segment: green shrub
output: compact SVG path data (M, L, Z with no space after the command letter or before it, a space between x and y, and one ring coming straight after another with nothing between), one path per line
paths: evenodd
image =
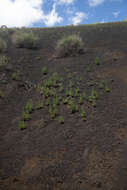
M57 42L57 46L56 48L57 54L59 57L74 56L75 56L79 54L83 53L83 42L79 35L75 34L67 36L66 36L61 39Z
M34 35L32 31L28 32L22 31L23 30L19 31L16 31L12 37L12 41L15 45L17 47L22 48L33 49L37 49L39 46L38 47L39 43L39 39L35 34Z
M6 50L7 46L6 42L4 42L6 41L1 38L0 39L0 53L4 52Z

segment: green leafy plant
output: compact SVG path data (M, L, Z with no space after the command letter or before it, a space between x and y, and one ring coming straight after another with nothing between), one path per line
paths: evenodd
M35 108L36 106L36 109L42 109L44 107L44 103L43 100L39 100L36 104Z
M30 120L30 116L29 112L23 112L22 115L22 119L25 121L29 121Z
M43 92L43 88L39 82L37 85L37 90L39 94L42 94Z
M100 65L100 61L98 57L96 57L95 62L96 65Z
M81 112L81 116L83 121L87 120L86 119L86 113L84 109L82 109Z
M76 34L71 34L73 35L66 36L61 39L57 42L57 44L56 48L57 54L59 57L74 56L75 56L84 52L84 47L83 47L84 45L82 40L80 36Z
M20 121L19 126L21 130L27 129L26 128L26 123L24 121Z
M12 80L16 80L17 81L21 79L21 75L20 72L16 72L12 74Z
M81 95L79 98L79 103L80 105L83 104L83 99Z
M44 85L45 87L49 87L50 88L53 84L52 79L50 78L44 81Z
M50 104L50 99L48 97L46 100L46 105L49 106Z
M47 73L47 67L45 66L43 67L42 68L42 72L45 76Z
M59 116L58 118L58 122L61 124L64 124L64 117L63 116Z
M68 103L68 99L66 98L63 99L63 104L67 104Z
M27 103L25 108L26 108L27 113L32 113L33 109L33 103L31 98Z
M71 113L75 113L77 111L76 106L73 100L70 100L69 103Z
M78 97L80 92L80 90L81 89L77 88L75 90L75 96Z

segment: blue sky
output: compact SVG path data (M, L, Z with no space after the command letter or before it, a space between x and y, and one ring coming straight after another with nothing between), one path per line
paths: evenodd
M1 1L0 10L0 26L2 25L6 25L9 27L20 27L24 26L29 27L44 27L63 26L71 24L77 25L80 24L86 24L100 22L109 22L122 21L126 19L127 17L127 0L0 0Z

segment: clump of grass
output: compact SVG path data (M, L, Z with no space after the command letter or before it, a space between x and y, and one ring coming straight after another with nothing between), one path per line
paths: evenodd
M26 123L24 121L20 121L19 126L21 130L27 129L26 128Z
M64 124L64 117L63 116L59 116L58 118L58 122L61 124Z
M57 116L58 110L57 109L57 105L53 105L52 107L50 104L49 109L49 114L52 119L53 119Z
M70 100L69 103L71 113L74 113L78 111L78 108L75 104L73 100Z
M88 71L86 72L90 72L91 71L91 67L89 65L86 70Z
M20 80L21 76L21 73L20 72L16 72L12 74L12 80L16 80L16 81Z
M22 115L22 119L25 121L29 121L30 119L30 113L26 112L23 112Z
M15 45L16 47L21 48L33 49L37 49L39 46L39 38L31 31L27 32L29 31L18 30L13 34L12 39L12 41Z
M33 110L33 103L31 98L27 103L25 108L26 108L27 113L31 113Z
M36 106L36 110L37 108L38 110L43 108L44 107L44 103L43 100L39 100L36 104L35 108Z
M43 66L45 67L42 67L42 72L45 76L47 73L47 67Z
M81 116L83 121L86 121L86 113L84 109L82 109L81 112Z
M83 51L84 51L82 38L79 35L75 34L71 34L73 35L66 36L59 40L57 43L56 49L57 53L58 56L61 57L71 56L75 56L79 54L83 53Z
M96 56L95 63L96 65L100 65L100 59L97 57Z
M7 47L7 43L5 42L6 41L1 38L0 39L0 53L4 52L5 51Z

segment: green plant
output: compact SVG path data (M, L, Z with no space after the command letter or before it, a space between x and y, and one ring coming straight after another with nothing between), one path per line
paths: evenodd
M86 113L84 109L82 109L81 112L81 116L83 121L87 120L86 119Z
M46 80L44 80L44 85L45 87L49 87L50 88L51 87L53 83L51 78L50 78Z
M12 42L14 43L16 47L21 48L33 49L37 49L39 46L39 40L38 36L36 36L31 30L30 32L19 30L20 31L16 31L13 35L12 38Z
M75 96L78 97L80 92L80 90L81 89L77 88L75 90Z
M20 72L16 72L12 74L12 80L16 80L16 81L20 80L21 76L20 78L21 75Z
M105 86L105 90L106 92L110 92L110 88L107 86Z
M30 116L29 112L23 112L22 115L22 119L25 121L29 121L30 120Z
M59 116L58 118L58 122L61 124L64 124L64 117L63 116Z
M83 92L82 97L86 100L87 100L87 96L85 92Z
M26 129L26 125L24 121L20 121L19 126L21 130L22 130Z
M100 61L98 57L95 59L95 64L98 65L100 65Z
M43 88L39 82L37 85L37 90L39 94L42 94L43 92Z
M46 100L46 105L49 106L50 104L50 99L48 97Z
M57 43L56 49L57 53L58 56L61 57L71 56L75 56L79 54L83 53L84 50L83 45L84 47L83 42L80 36L76 34L71 34L73 35L66 36L59 40Z
M49 112L50 116L52 119L56 117L58 112L57 107L56 105L53 105L53 108L50 104L49 108Z
M68 103L68 99L66 98L63 99L63 104L67 104Z
M50 95L50 90L47 86L45 89L44 87L44 95L47 99Z
M70 80L69 83L69 87L72 88L73 86L72 80Z
M81 95L79 98L79 103L80 105L83 104L83 99Z
M70 100L69 103L71 113L75 113L77 111L76 106L73 100Z
M43 67L42 68L42 72L45 76L47 73L47 67L45 66Z
M103 89L103 84L101 83L99 83L98 87L99 89Z
M7 47L7 43L5 42L6 41L1 38L0 39L0 53L4 52L5 51Z
M64 86L61 85L59 89L59 92L63 92L64 90Z
M44 103L43 100L39 100L36 104L35 108L36 106L36 109L42 109L44 107Z
M59 83L59 77L57 72L55 72L54 74L53 72L52 78L54 87L58 87L59 86L58 81Z
M56 96L53 100L53 105L59 105L60 103L59 98Z
M31 113L33 110L33 103L31 98L27 103L25 108L26 108L27 113Z
M6 67L8 64L8 60L7 56L1 55L0 56L0 68Z

